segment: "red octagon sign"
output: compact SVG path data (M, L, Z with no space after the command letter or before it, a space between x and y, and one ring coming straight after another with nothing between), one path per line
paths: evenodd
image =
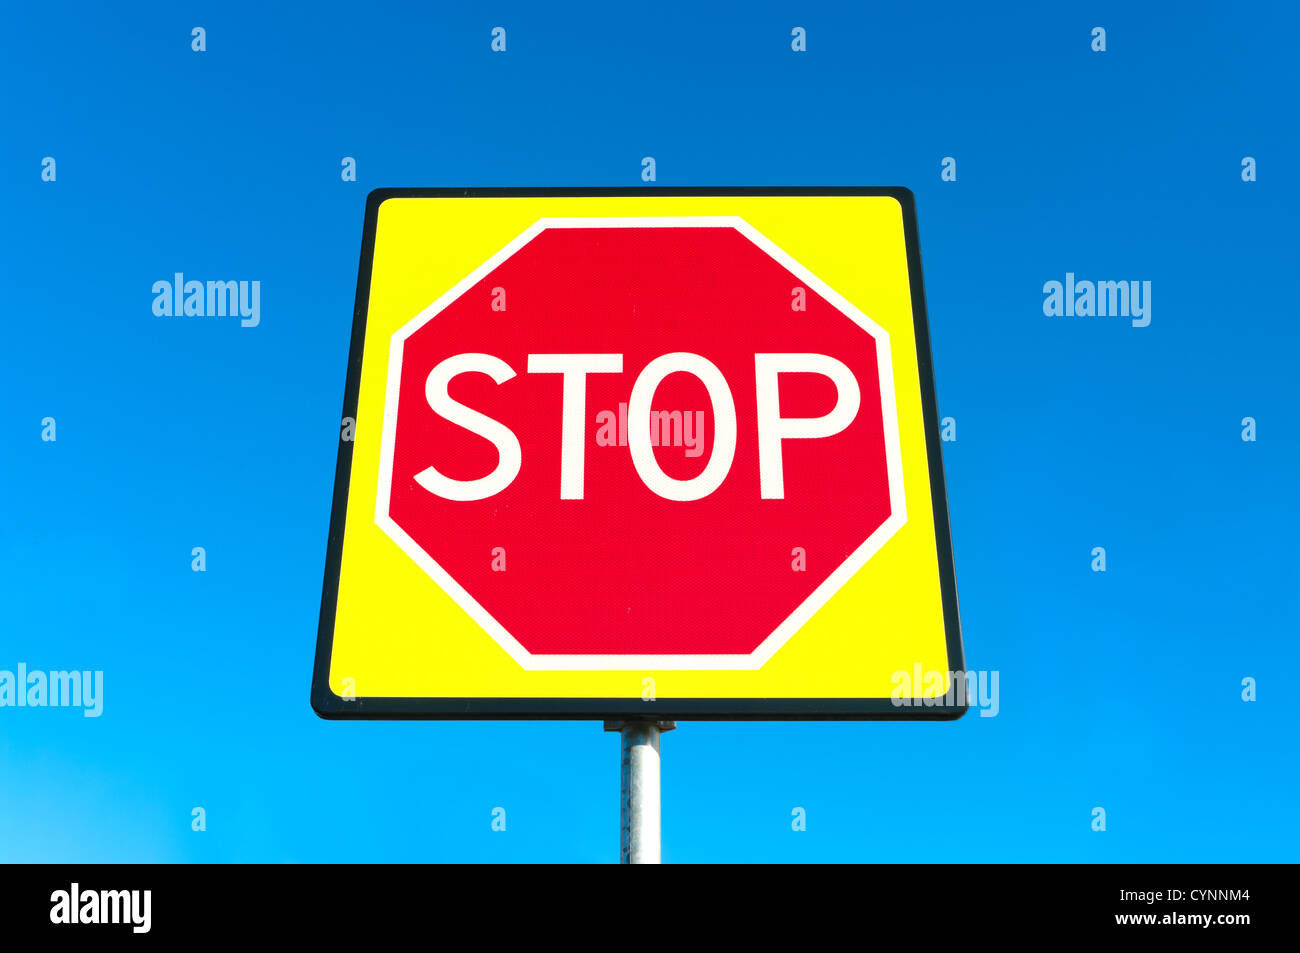
M392 338L375 521L522 666L529 669L755 669L773 655L906 521L888 336L883 330L740 218L541 219L396 333Z

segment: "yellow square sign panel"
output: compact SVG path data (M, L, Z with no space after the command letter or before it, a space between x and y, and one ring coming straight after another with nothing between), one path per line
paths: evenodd
M397 190L374 191L367 204L312 695L315 711L328 718L955 718L965 711L963 662L913 197L898 188Z

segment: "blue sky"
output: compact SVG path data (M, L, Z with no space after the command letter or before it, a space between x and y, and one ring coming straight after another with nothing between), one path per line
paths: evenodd
M1297 858L1295 743L1283 693L1297 662L1295 305L1297 127L1290 120L1297 14L1282 4L1137 10L1127 4L861 6L857 4L605 5L309 5L153 3L112 11L88 4L8 9L2 38L5 342L0 388L0 668L104 670L104 712L0 708L0 859L20 861L611 861L617 858L618 741L594 723L323 723L307 704L365 192L385 186L640 186L641 157L655 156L659 185L906 185L916 193L941 414L957 419L958 439L944 448L968 667L1000 671L1000 714L948 724L687 723L664 739L665 861L1277 861ZM175 273L261 280L261 325L154 317L150 285ZM1044 316L1042 284L1065 277L1152 281L1152 323ZM340 181L341 157L356 157L359 182ZM489 51L492 27L507 28L507 53ZM190 572L191 547L206 547L207 572ZM790 51L792 27L807 29L808 52ZM940 181L942 157L957 158L957 182ZM1107 548L1107 572L1090 571L1092 547ZM207 52L190 50L192 27L207 29ZM1242 182L1242 157L1257 159L1258 181ZM1107 51L1090 50L1092 27L1107 29ZM1258 701L1241 701L1242 678L1257 679ZM41 441L42 418L57 419L57 441ZM792 808L806 808L807 831L791 831ZM40 180L44 156L56 158L57 180ZM1245 416L1257 419L1258 440L1240 439ZM191 831L193 807L206 809L207 831ZM490 830L496 806L507 808L506 832ZM1090 829L1095 806L1107 810L1107 831Z

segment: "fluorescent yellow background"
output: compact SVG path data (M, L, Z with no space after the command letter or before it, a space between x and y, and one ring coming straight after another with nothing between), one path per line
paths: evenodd
M876 196L393 198L379 208L329 684L337 695L351 677L356 696L481 697L641 697L643 677L654 676L656 698L797 697L889 698L896 686L890 677L899 670L949 671L947 657L901 207L895 199ZM887 330L890 336L906 496L907 524L758 671L525 671L374 523L379 454L391 334L541 217L738 215Z

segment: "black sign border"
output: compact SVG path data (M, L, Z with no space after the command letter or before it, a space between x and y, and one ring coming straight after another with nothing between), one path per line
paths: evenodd
M644 700L637 698L517 698L339 697L328 684L353 448L353 441L339 441L311 697L312 709L324 719L414 720L447 719L508 720L532 719L613 720L635 718L665 720L954 720L964 715L970 703L923 705L914 698L911 705L899 706L890 698L679 698ZM907 187L738 187L640 188L380 188L367 196L342 418L356 418L378 212L382 202L393 198L706 196L711 197L780 196L879 196L895 198L902 208L940 579L949 668L955 672L965 670L929 331L922 275L914 195Z

